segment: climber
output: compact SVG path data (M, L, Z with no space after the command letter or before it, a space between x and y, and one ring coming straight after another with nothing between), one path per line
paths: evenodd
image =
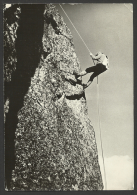
M79 76L83 76L89 73L93 72L93 73L90 77L90 78L86 84L83 84L83 88L85 89L86 88L92 83L93 79L99 75L100 74L107 70L109 68L108 65L108 57L104 54L100 52L99 52L94 56L91 52L90 55L92 58L92 59L98 61L95 63L97 64L93 66L88 68L80 73L78 74L74 73L72 74L75 74L76 78L81 77Z

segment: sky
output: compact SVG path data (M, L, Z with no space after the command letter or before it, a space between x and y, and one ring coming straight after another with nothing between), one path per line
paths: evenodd
M62 6L92 53L95 54L99 51L101 51L109 57L110 69L99 76L99 85L98 83L99 99L97 97L97 81L95 78L93 82L85 91L87 102L89 117L93 125L95 132L99 158L102 174L104 176L102 163L101 148L97 102L98 99L99 104L101 130L103 149L104 158L106 169L106 175L108 182L108 189L133 189L133 172L134 164L133 166L134 156L134 138L133 105L133 31L133 8L132 4L126 4L122 3L118 4L110 3L111 4L101 3L98 4L94 3L85 3L83 4L62 4ZM58 4L56 4L57 9L71 31L73 37L76 53L80 63L81 69L83 70L93 65L93 63L88 51L73 27L63 12ZM86 83L91 75L89 74L83 77L83 82Z

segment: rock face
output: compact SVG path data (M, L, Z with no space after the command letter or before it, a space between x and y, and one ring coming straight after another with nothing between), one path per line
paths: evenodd
M12 7L4 11L9 12L5 17L5 51L7 51L7 59L5 56L5 87L5 103L5 170L6 184L9 190L64 190L103 190L103 185L98 160L97 149L94 130L88 117L86 101L81 81L76 79L72 72L80 72L80 65L75 52L73 40L71 33L56 9L54 5L50 4L44 5L16 5L14 12ZM12 35L9 29L16 24L16 31L13 32L15 40L8 40L7 37ZM17 19L12 21L12 24L8 22L9 15L17 15ZM14 50L10 51L11 46ZM8 70L11 65L11 71ZM18 9L18 15L16 12Z

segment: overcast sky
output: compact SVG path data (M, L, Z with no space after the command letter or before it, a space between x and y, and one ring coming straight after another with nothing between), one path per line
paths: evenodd
M127 174L126 164L129 168L129 173L131 176L131 171L133 167L133 161L131 164L130 160L133 160L134 147L133 142L134 137L133 130L133 10L132 4L94 4L84 4L78 4L74 5L64 4L62 5L64 9L88 46L91 52L95 54L99 51L101 51L109 57L110 65L110 69L99 76L99 93L100 115L102 136L104 157L108 166L107 167L109 170L109 166L114 159L121 162L121 164L117 163L117 170L121 170L125 161L125 173ZM101 150L99 132L99 128L97 106L97 80L95 79L91 85L85 91L87 100L89 116L95 130L98 152L99 156L101 156ZM56 6L73 35L75 48L82 70L93 65L93 63L88 51L81 40L69 21L57 3ZM88 80L90 75L88 75L83 77L83 83ZM125 174L125 178L129 177L132 184L133 179L133 173L131 177ZM123 184L119 185L121 190L125 184L126 187L128 180ZM118 178L115 177L115 181L111 182L115 185L116 180L118 182ZM111 189L116 187L110 185ZM114 174L114 169L110 166L113 172ZM122 175L119 180L123 180Z

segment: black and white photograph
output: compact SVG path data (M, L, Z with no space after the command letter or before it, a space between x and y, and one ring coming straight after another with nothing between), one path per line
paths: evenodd
M133 88L134 84L133 71L133 3L48 3L34 4L16 3L14 4L3 4L3 57L4 119L4 187L5 191L96 191L119 190L134 190L134 101Z

